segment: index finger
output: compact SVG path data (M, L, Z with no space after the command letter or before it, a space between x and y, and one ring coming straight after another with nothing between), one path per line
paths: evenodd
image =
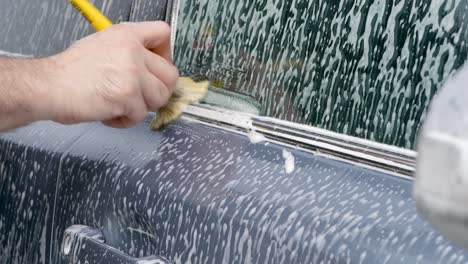
M146 22L126 23L125 24L131 27L131 31L137 36L146 48L152 51L172 63L172 55L170 42L171 40L171 30L170 26L166 23L162 21L144 21Z

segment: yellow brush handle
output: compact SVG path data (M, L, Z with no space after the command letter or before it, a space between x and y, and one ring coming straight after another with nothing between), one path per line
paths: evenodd
M86 0L69 0L72 5L84 16L95 29L96 31L100 31L112 25L112 22L105 16L94 6L89 2Z

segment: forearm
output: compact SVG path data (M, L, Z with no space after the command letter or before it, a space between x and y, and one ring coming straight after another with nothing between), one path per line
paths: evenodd
M45 113L41 107L41 100L45 100L44 95L44 82L40 79L44 77L41 67L41 60L29 59L20 59L0 57L0 131L3 131L25 125L43 118Z

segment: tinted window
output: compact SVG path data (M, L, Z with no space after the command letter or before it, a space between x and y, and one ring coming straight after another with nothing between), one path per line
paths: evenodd
M467 55L467 16L468 2L463 0L418 1L410 0L346 0L323 1L319 0L235 0L181 0L176 49L176 60L183 74L201 74L209 77L217 88L233 92L242 98L248 98L259 114L315 126L346 134L407 148L413 148L418 130L430 100L450 74L464 63Z

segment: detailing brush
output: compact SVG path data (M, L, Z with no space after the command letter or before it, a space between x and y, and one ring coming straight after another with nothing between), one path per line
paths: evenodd
M185 106L200 100L208 93L209 81L202 81L198 82L189 77L180 77L176 84L175 91L165 106L159 109L157 114L150 124L151 129L156 130L178 118L183 112ZM86 18L96 31L100 31L112 25L112 22L106 17L94 6L86 0L69 0L72 5Z
M151 121L150 126L151 129L156 130L178 118L182 114L185 107L190 104L200 101L207 94L209 85L209 81L205 81L197 82L192 79L188 77L180 77L177 82L175 90L169 101L164 107L160 108L155 118Z

